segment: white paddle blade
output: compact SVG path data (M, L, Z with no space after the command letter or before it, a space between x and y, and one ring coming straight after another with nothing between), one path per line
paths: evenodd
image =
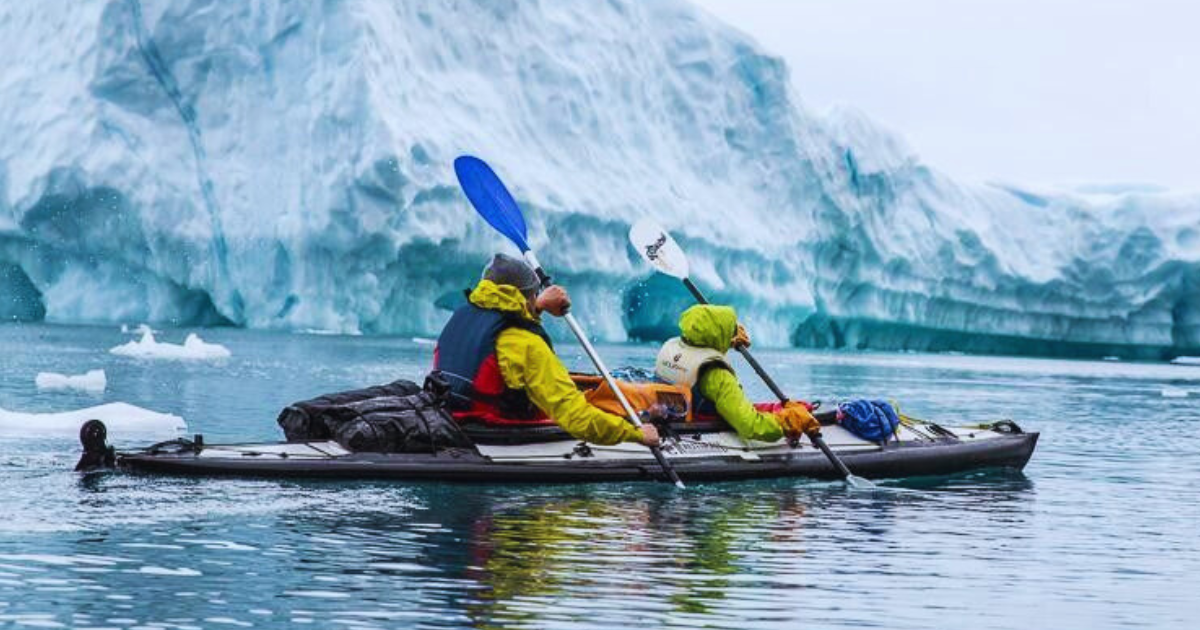
M688 261L683 251L671 236L666 231L653 221L648 219L641 219L631 227L629 237L632 245L637 252L658 271L677 278L684 279L688 277L689 271Z

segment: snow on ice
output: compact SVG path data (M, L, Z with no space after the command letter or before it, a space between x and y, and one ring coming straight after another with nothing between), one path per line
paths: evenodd
M106 373L101 369L95 369L80 375L66 375L58 373L48 372L38 373L35 379L35 384L39 390L78 390L93 393L103 393L107 386Z
M103 421L107 427L110 435L148 437L158 436L173 437L186 432L187 426L183 419L175 415L159 413L122 402L115 402L71 411L54 413L27 413L0 409L0 436L15 437L77 436L81 425L88 420L95 419Z
M231 357L231 353L224 345L204 342L196 333L189 333L182 345L157 341L150 329L142 330L142 335L140 339L128 342L110 349L110 353L117 355L143 359L186 360L215 360Z

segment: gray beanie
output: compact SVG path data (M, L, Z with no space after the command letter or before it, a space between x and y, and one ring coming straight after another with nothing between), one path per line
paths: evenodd
M540 282L538 277L532 268L522 260L503 254L496 254L485 268L482 277L498 285L508 285L517 287L527 298L536 295Z

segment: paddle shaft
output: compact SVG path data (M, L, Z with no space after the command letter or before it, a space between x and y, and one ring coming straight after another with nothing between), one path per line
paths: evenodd
M582 328L571 313L566 313L563 318L579 342L590 359L612 391L625 412L628 420L636 427L641 428L642 424L636 412L625 396ZM672 482L679 488L685 488L673 467L662 452L660 446L649 447L661 468ZM550 286L550 278L543 270L536 256L531 249L524 254L527 261L537 273L543 288Z
M782 403L786 404L790 400L753 356L745 345L740 345L735 348L746 360L762 380ZM851 473L847 466L841 460L828 446L821 435L808 435L812 442L822 451L843 478L849 478ZM687 276L682 279L685 286L692 294L698 303L705 304L709 303L705 296Z

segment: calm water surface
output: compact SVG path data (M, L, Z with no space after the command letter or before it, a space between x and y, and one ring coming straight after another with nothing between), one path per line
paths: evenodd
M863 396L895 398L910 415L976 423L1010 416L1043 437L1025 474L988 474L892 482L882 491L850 491L835 483L788 480L696 485L681 493L663 484L501 487L424 484L209 480L69 472L79 452L73 438L0 436L0 626L83 627L486 627L605 627L657 624L682 627L1089 628L1194 628L1193 612L1200 597L1200 367L945 356L762 351L759 358L799 395L828 401ZM203 338L228 345L234 357L218 363L139 362L106 353L129 337L112 328L4 325L0 329L0 407L12 411L63 411L116 400L182 416L209 440L276 439L275 414L286 403L328 391L422 375L432 348L419 340L290 335L234 330L203 331ZM33 381L39 370L77 374L104 367L110 384L104 395L36 391ZM653 353L650 346L602 347L610 364L646 364ZM109 437L129 447L148 440L113 430ZM583 368L583 358L564 342L569 361ZM160 338L179 343L185 331L166 331ZM767 398L765 387L747 382L755 397Z

